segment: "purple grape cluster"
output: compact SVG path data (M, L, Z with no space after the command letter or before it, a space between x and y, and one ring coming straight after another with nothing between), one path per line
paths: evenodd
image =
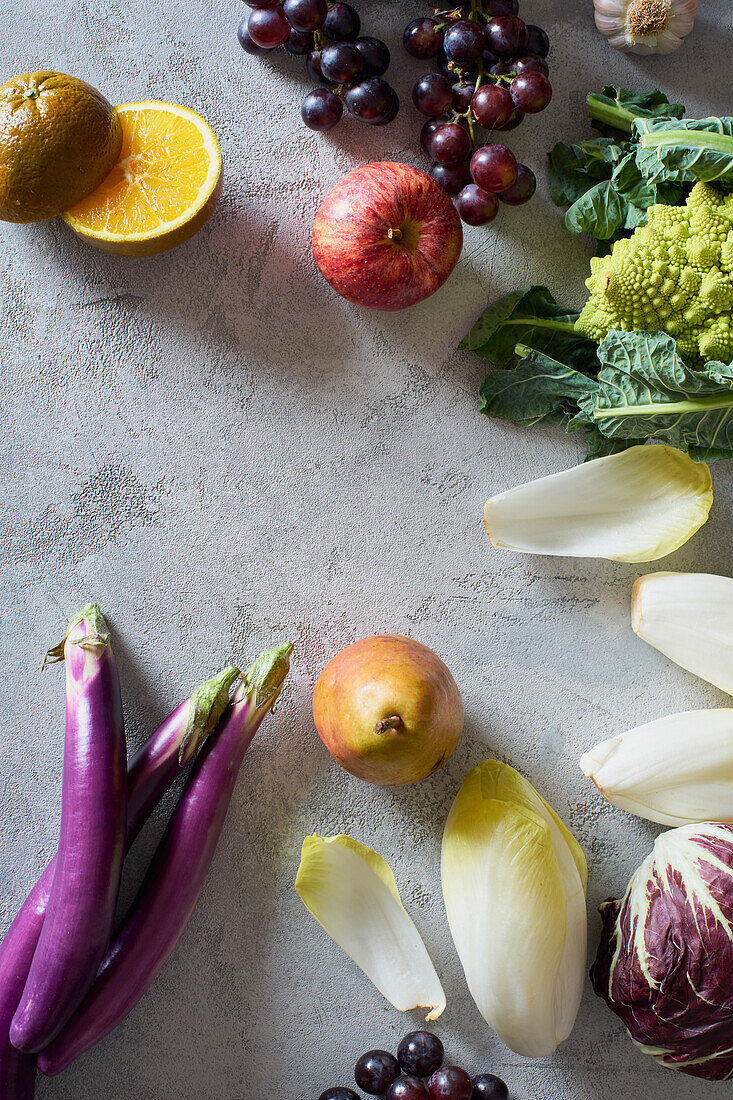
M378 1096L388 1100L508 1100L507 1085L498 1077L489 1073L482 1073L472 1079L465 1070L457 1066L443 1066L444 1049L441 1040L433 1033L426 1031L415 1031L406 1035L399 1044L396 1057L385 1050L371 1050L362 1055L356 1063L354 1075L357 1086L369 1096ZM360 1100L359 1096L352 1088L337 1086L324 1091L318 1100Z
M415 81L412 102L427 119L421 132L421 146L433 162L430 173L456 200L460 215L467 224L482 225L494 220L501 202L517 206L531 199L537 185L532 169L519 163L505 144L484 143L478 131L510 131L520 124L527 114L539 113L549 105L552 95L547 58L551 44L543 28L523 22L518 15L518 0L467 0L456 8L413 20L404 31L403 41L406 52L416 59L432 61L436 68Z
M383 77L390 63L390 51L384 42L374 37L360 35L361 25L359 14L353 6L339 0L244 0L252 10L241 22L238 33L240 44L248 54L263 55L282 45L291 54L305 57L308 74L318 86L303 99L301 115L306 126L315 131L330 130L342 119L344 109L356 119L374 125L383 125L393 121L399 110L398 94Z

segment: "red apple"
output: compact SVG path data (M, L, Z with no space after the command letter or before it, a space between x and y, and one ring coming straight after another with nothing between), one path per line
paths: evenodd
M434 293L451 273L461 252L463 239L461 220L448 194L427 174L408 165L391 162L375 162L353 170L332 189L317 212L313 230L313 253L316 264L330 285L347 300L371 308L394 311L416 304Z
M314 690L313 715L319 735L334 758L351 773L364 780L381 785L401 785L419 781L441 768L450 757L462 732L464 712L459 691L448 668L428 647L412 639L393 635L379 635L352 643L333 658L321 673Z

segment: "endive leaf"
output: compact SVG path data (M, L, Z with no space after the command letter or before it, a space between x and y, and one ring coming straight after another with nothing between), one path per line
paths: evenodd
M666 445L637 446L528 483L488 500L484 510L485 527L493 545L523 552L553 555L606 558L619 561L636 562L656 560L678 549L705 523L712 503L712 482L708 465L694 462L687 454Z
M733 695L733 579L712 574L660 572L641 577L634 583L632 598L632 626L637 635L682 667Z
M428 1021L438 1018L446 1008L446 998L439 979L418 931L402 904L392 871L379 854L346 835L323 837L316 834L305 838L295 888L309 911L328 934L353 960L394 1007L403 1012L419 1006L429 1008Z
M597 745L581 758L580 769L594 782L606 799L614 805L643 818L669 826L678 826L708 821L733 822L733 708L721 708L685 712L665 717L624 733Z
M527 780L509 766L489 759L469 773L449 813L443 837L442 864L443 891L450 928L471 993L483 1017L514 1052L531 1057L543 1057L553 1052L572 1030L583 990L586 960L585 858L573 837Z

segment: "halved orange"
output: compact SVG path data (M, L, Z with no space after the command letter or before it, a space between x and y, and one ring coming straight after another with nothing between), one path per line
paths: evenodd
M118 162L96 191L64 214L64 220L87 243L104 250L131 257L149 256L172 248L193 236L209 218L216 205L220 188L222 160L218 141L209 124L198 114L184 107L168 103L152 101L122 105L116 108L123 130L122 148Z

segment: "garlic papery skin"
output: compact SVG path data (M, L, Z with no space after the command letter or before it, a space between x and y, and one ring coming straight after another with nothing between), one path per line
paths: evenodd
M637 635L684 669L733 695L733 579L723 576L699 573L657 572L640 577L634 584L632 592L632 628Z
M721 708L684 712L659 719L598 744L580 759L580 768L612 805L653 822L674 827L708 821L733 823L733 708Z
M640 54L669 53L680 48L685 38L693 29L699 0L594 0L596 26L614 49Z

